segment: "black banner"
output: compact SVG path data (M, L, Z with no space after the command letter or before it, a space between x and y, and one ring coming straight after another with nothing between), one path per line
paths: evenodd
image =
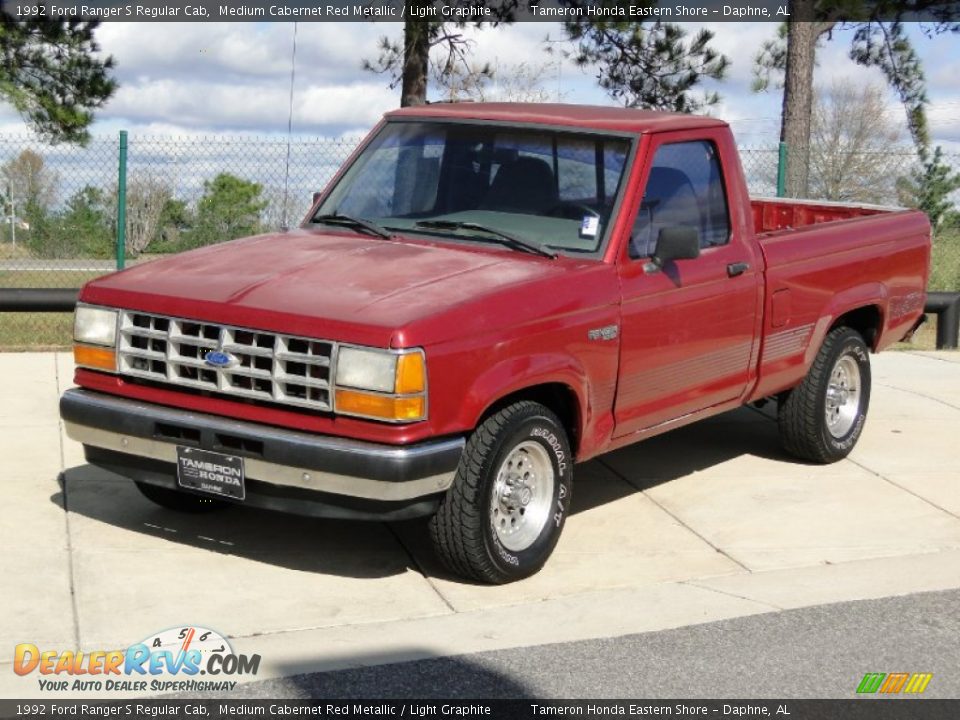
M495 21L505 19L522 22L580 20L699 22L781 22L790 18L788 0L696 0L689 2L681 0L278 0L63 0L58 2L19 0L1 0L3 11L14 18L44 17L62 19L138 22L165 21L188 22L215 22L248 21L269 22L404 21L408 18L427 21ZM912 3L888 3L865 0L858 3L842 4L829 19L834 21L878 19L912 21L940 21L957 18L958 1L916 0Z
M75 700L0 700L0 718L45 720L55 718L127 718L133 720L158 718L188 720L231 718L336 718L342 720L358 718L485 718L528 720L562 717L607 718L619 717L724 718L780 718L784 720L950 720L960 717L960 700L888 699L859 698L848 700L476 700L278 700L261 699L241 700Z

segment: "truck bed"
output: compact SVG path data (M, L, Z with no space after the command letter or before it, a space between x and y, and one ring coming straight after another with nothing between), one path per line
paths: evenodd
M750 198L755 233L760 237L821 224L900 211L904 208L873 205L836 202L800 200L777 198Z
M877 352L900 340L915 324L922 311L929 270L930 224L921 211L877 206L808 201L751 199L754 227L765 262L767 289L759 380L755 400L794 386L806 375L816 350L837 318L859 307L868 345Z

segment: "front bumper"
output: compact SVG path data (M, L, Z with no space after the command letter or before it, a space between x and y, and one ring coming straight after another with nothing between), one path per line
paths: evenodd
M68 437L84 444L87 461L138 481L179 489L176 482L176 446L192 447L244 457L247 492L245 504L316 516L373 519L398 519L427 515L435 511L440 495L451 485L465 442L461 436L406 446L391 446L329 436L321 436L146 403L79 389L70 389L61 397L60 410Z

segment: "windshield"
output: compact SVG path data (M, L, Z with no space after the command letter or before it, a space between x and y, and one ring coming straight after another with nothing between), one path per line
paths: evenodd
M574 133L544 129L521 129L475 124L432 122L389 122L365 148L318 209L314 217L344 215L367 220L390 230L408 231L468 241L492 241L497 233L540 247L571 254L597 253L601 248L630 154L630 142L627 138Z

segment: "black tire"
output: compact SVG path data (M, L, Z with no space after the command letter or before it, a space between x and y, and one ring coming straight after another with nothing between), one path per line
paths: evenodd
M135 481L135 485L144 496L156 504L168 509L185 513L204 513L211 512L228 507L230 503L214 498L210 498L142 482Z
M868 347L859 333L847 327L837 327L828 334L807 375L799 386L790 391L779 407L779 427L782 444L787 451L801 459L824 464L840 460L850 453L862 433L869 405L871 386L871 374ZM831 377L840 364L851 370L855 367L858 372L856 398L845 400L845 419L832 426L827 416L828 396L831 386ZM834 390L830 393L846 392L845 385L834 383ZM849 398L853 396L852 391L840 397ZM830 409L839 414L833 402Z
M555 414L539 403L523 401L507 407L486 419L475 431L468 441L453 483L429 525L432 542L440 559L450 571L467 578L491 584L502 584L527 577L537 572L549 558L561 534L572 496L573 459L566 432ZM502 539L501 532L511 532L510 525L498 532L493 523L505 524L505 517L520 518L523 534L536 534L526 547L508 547L503 543L520 542L522 538ZM506 463L519 457L522 472L529 457L545 472L534 474L530 487L525 484L530 473L507 480L510 471ZM552 468L552 491L547 490L546 463ZM532 486L538 488L537 497L530 499ZM537 518L546 518L542 528ZM508 505L498 504L506 496ZM495 508L493 501L495 496L499 499ZM525 510L532 510L523 520Z

